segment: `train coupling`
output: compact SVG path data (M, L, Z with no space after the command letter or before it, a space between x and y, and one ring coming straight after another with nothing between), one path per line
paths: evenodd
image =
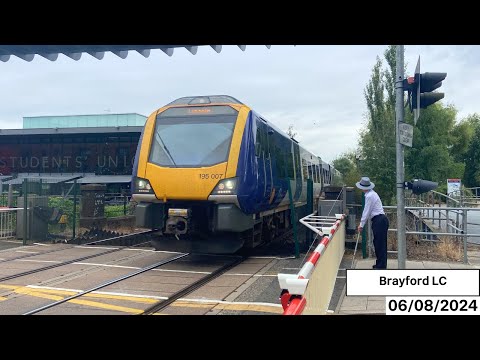
M183 209L169 208L168 211L168 217L167 219L164 234L173 234L178 240L178 235L186 234L188 230L188 222L190 217L191 209Z

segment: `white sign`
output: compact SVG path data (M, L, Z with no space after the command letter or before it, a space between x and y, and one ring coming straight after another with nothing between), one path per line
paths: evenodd
M399 142L404 145L411 147L412 147L413 139L413 126L405 123L400 123L399 126Z
M459 191L461 190L461 179L447 179L447 193L449 196L453 193L454 196L458 196L460 195Z
M346 280L346 295L349 296L479 296L479 269L453 269L449 270L443 269L424 269L410 270L390 269L386 270L368 269L347 269Z

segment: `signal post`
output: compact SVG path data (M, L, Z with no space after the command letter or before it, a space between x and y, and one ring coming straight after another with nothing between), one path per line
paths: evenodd
M404 45L396 45L396 80L395 84L396 94L396 156L397 224L398 258L398 269L405 269L406 265L406 234L405 207L404 192L405 188L411 189L414 194L420 194L435 189L438 185L438 183L426 180L416 179L411 182L405 182L404 177L404 151L403 146L412 146L413 134L413 127L404 122L404 91L408 91L408 102L410 105L410 109L414 114L414 120L415 126L420 115L420 109L424 109L445 97L443 93L433 92L438 89L447 75L447 73L420 73L420 59L419 57L415 71L415 76L404 79Z

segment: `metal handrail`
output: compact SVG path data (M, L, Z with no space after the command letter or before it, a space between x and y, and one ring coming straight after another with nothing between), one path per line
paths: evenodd
M429 237L428 241L437 241L437 239L432 240L429 236L455 236L463 239L464 257L464 262L468 264L467 253L468 238L479 238L480 234L468 233L468 225L480 225L468 220L468 213L472 211L480 211L480 208L470 207L466 206L470 204L480 204L480 202L470 203L466 201L466 197L461 197L457 198L453 192L448 195L432 190L426 193L406 198L406 202L405 210L414 213L417 218L428 226L438 226L438 230L428 231L411 231L406 231L406 234L418 235L420 240L424 240L425 234ZM396 209L396 206L384 206L385 209ZM431 220L431 225L425 222L425 220ZM397 229L389 229L389 231L397 232ZM466 194L462 192L456 192L459 194ZM422 230L415 226L417 230Z
M472 187L468 188L464 188L451 192L452 196L463 199L473 199L480 200L480 187Z

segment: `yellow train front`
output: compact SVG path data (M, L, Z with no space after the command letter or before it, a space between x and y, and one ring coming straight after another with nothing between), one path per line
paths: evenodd
M167 244L181 251L191 251L213 253L233 253L244 247L251 248L271 239L284 229L288 228L290 212L288 190L290 186L294 203L297 207L306 203L306 179L311 178L314 182L314 199L320 196L322 162L320 158L300 147L298 143L276 128L247 106L234 98L225 95L180 98L152 113L147 120L138 147L134 164L132 184L132 199L137 202L136 213L136 226L146 228L157 229L161 235L153 243L157 249L165 249Z

